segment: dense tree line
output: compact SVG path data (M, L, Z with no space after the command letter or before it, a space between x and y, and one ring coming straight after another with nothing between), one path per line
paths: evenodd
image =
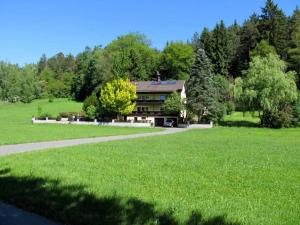
M270 59L285 64L284 72L295 71L294 75L296 84L300 89L300 9L296 8L291 16L287 16L272 0L267 0L259 15L253 14L241 25L236 22L226 27L222 20L212 29L204 28L200 35L197 31L189 42L168 42L165 47L160 51L152 47L149 39L144 34L132 33L118 37L105 47L99 46L92 48L87 47L84 51L75 56L59 53L49 58L43 55L36 65L26 65L22 67L3 62L0 63L0 100L14 102L18 101L29 102L36 98L68 97L79 101L83 101L90 96L89 100L99 98L101 91L107 82L119 79L140 80L151 80L156 78L156 72L159 71L163 80L172 79L183 79L188 81L187 85L192 99L188 99L188 107L199 116L204 113L204 106L211 118L220 119L225 114L234 110L234 86L240 80L233 81L239 77L244 80L243 86L249 82L249 74L253 73L252 67L264 58L268 58L271 53L274 57ZM235 99L236 106L240 109L247 107L240 100ZM291 109L295 108L292 103L285 109ZM202 99L202 105L197 104ZM204 101L210 101L209 105Z

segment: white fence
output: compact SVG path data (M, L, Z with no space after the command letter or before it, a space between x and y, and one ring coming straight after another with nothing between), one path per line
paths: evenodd
M213 128L213 123L212 121L208 124L178 124L178 127L181 128L187 128L194 129L192 128L198 129L202 129Z
M32 123L35 124L64 124L83 125L92 125L107 126L126 127L152 127L152 123L136 123L132 121L130 122L115 122L114 120L111 122L99 122L95 120L91 122L83 121L75 120L77 121L70 121L69 122L67 118L62 118L61 121L51 120L47 118L44 120L39 120L35 118L32 118ZM202 129L213 128L213 122L208 123L210 124L178 124L179 129L180 128L185 128L194 129L192 128L198 129Z
M143 123L125 122L114 122L114 120L111 122L98 122L97 120L89 122L87 121L78 121L80 120L72 121L68 121L68 119L63 117L61 121L51 120L47 118L44 120L39 120L35 118L32 118L32 123L35 124L64 124L83 125L93 125L108 126L127 127L151 127L151 124L149 123Z

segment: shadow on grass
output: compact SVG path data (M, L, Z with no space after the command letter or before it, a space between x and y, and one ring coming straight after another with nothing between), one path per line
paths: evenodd
M220 121L219 124L220 126L231 127L260 127L258 123L253 122L249 121Z
M115 196L98 198L94 194L86 192L84 186L67 185L69 186L62 185L60 181L56 180L50 180L42 178L26 177L17 177L10 174L10 169L2 169L0 172L0 200L14 205L20 208L36 213L63 224L74 225L135 225L153 225L151 224L168 225L239 225L239 223L227 221L224 215L214 217L206 219L203 218L200 212L192 212L189 218L184 222L180 222L173 215L172 210L161 211L157 211L154 204L150 203L134 198L126 199Z

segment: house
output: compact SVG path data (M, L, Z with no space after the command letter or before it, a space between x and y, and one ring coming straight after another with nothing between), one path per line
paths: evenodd
M136 85L137 99L135 100L136 104L136 107L132 113L132 114L127 116L127 120L130 120L136 122L148 122L153 124L156 126L162 126L164 122L168 119L173 119L175 126L182 120L186 118L186 111L182 111L179 115L168 115L164 110L164 102L170 94L174 92L178 92L183 100L186 98L185 87L185 80L160 81L158 77L158 81L146 81L132 82Z

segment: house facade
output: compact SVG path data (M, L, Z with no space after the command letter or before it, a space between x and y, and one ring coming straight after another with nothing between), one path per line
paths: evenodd
M134 110L131 115L127 116L127 120L130 120L136 122L147 122L151 123L156 126L162 126L167 119L171 119L175 122L175 126L182 120L186 119L186 113L184 110L177 115L169 115L165 113L164 106L164 102L171 93L176 92L180 95L183 100L186 98L185 87L185 80L159 81L148 81L132 82L136 85L137 95L137 99L135 100L136 106Z

